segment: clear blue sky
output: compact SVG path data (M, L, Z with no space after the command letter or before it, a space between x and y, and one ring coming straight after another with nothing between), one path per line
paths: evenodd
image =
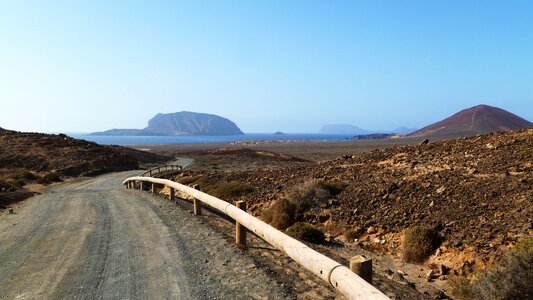
M325 123L347 123L370 129L391 129L399 126L422 127L464 108L483 103L504 108L533 122L533 1L415 1L411 0L367 1L49 1L0 0L0 127L26 131L57 132L85 132L116 128L143 128L149 118L159 112L193 111L218 114L234 121L246 132L316 132Z

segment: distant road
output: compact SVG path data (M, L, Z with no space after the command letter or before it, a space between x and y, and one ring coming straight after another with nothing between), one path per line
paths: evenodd
M180 165L184 169L193 164L195 159L189 158L179 157L181 158L177 158L176 164Z
M285 289L277 286L276 281L254 265L253 261L214 230L198 217L160 197L137 191L123 189L121 182L127 177L137 175L141 171L132 171L112 174L60 184L50 188L41 195L28 199L15 209L16 214L0 213L0 299L248 299L255 298L282 299L286 297ZM193 160L181 160L182 164L189 165Z

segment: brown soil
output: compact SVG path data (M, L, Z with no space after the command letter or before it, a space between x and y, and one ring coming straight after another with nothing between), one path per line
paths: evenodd
M109 172L139 169L141 164L157 164L168 160L168 157L118 146L104 146L91 142L71 138L63 134L58 135L35 133L26 133L4 130L0 130L0 208L4 207L9 204L29 197L34 194L21 188L30 183L48 184L55 181L59 181L63 178L82 176L92 176Z
M452 269L446 274L463 274L473 263L483 267L516 242L521 236L532 234L533 206L533 128L512 132L487 134L474 137L416 145L398 146L355 155L351 153L333 159L293 165L265 170L260 169L245 171L200 170L184 172L176 179L200 175L204 178L215 178L229 182L239 182L253 187L254 191L248 195L227 200L246 200L251 212L258 215L275 200L284 197L290 188L311 180L345 183L346 187L341 193L305 214L306 221L321 227L338 240L346 240L342 235L349 230L357 233L359 246L395 257L401 257L401 240L404 229L417 225L431 226L436 229L445 241L426 264L434 267L443 264Z

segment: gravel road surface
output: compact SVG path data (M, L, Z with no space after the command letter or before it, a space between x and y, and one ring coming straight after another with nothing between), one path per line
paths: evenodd
M49 187L41 195L28 199L15 208L15 214L0 213L0 299L281 299L294 297L277 280L255 265L253 260L229 242L218 232L206 224L202 217L194 217L189 211L173 206L170 202L143 192L124 189L121 184L123 179L136 175L140 171L132 171L105 175L89 179L77 180Z

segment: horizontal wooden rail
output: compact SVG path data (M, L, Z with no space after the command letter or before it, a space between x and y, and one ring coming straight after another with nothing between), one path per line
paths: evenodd
M303 243L287 235L264 222L240 209L232 204L187 186L169 180L138 176L126 179L123 183L127 187L131 181L134 187L137 181L163 185L182 192L195 198L215 209L231 217L237 222L273 246L286 254L302 266L328 283L349 299L389 299L387 296L350 270L349 268L314 250Z
M166 171L179 171L183 169L184 168L180 165L165 165L157 167L148 170L138 175L139 176L143 177L147 176L150 177L156 174Z

